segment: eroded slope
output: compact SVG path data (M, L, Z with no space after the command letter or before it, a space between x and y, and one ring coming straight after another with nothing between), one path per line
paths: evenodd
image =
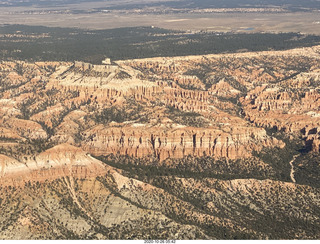
M316 47L286 51L179 57L120 61L102 65L95 65L79 62L70 63L54 62L1 62L0 67L0 135L1 227L0 236L4 239L55 239L59 238L94 239L222 239L243 238L312 239L319 238L319 130L320 119L319 115L320 49Z

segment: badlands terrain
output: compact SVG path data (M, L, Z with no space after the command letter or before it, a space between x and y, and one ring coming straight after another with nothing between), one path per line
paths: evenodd
M102 65L79 62L45 62L1 61L0 69L0 239L9 239L320 239L320 221L319 158L320 146L320 46L286 50L198 56L168 57L114 61L106 59Z

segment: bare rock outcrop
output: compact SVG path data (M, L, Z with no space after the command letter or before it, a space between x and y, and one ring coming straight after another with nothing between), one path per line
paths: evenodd
M25 161L21 162L12 158L8 157L4 155L0 155L1 177L0 179L3 185L23 186L29 182L43 182L48 180L52 180L65 177L84 178L101 175L107 172L106 166L98 160L92 157L81 149L67 144L61 144L45 151L34 157L28 157Z
M215 129L210 129L180 128L168 129L139 127L127 127L123 128L98 126L84 132L84 140L81 147L95 155L112 154L116 154L127 155L135 157L144 157L152 155L162 160L169 158L181 158L188 155L198 156L199 157L203 156L224 157L232 159L247 157L251 156L251 152L254 150L260 151L262 147L283 147L285 144L277 139L268 137L264 129L252 128L236 128L228 133Z
M286 51L254 52L249 53L127 60L97 65L81 62L42 62L30 63L19 61L0 63L0 123L0 135L3 141L12 142L1 149L4 154L12 156L17 146L30 147L27 151L32 153L37 146L34 142L42 142L47 145L71 144L80 147L86 152L99 155L118 154L142 158L150 155L161 160L169 158L180 158L190 155L197 157L208 156L231 159L251 157L253 151L260 151L264 148L285 147L283 142L267 135L266 128L275 129L289 135L300 135L315 151L319 151L319 133L308 133L311 129L320 127L319 62L319 46L309 48ZM75 170L57 162L64 162L64 156L85 171L91 169L89 165L90 157L71 148L67 149L89 163L85 167L78 162L70 159L70 153L62 156L60 149L53 147L52 153L57 159L35 157L47 178L48 167L61 170L60 175ZM33 163L31 168L36 169L38 164ZM81 175L82 169L76 174ZM45 161L52 162L46 165Z
M5 121L4 125L9 129L16 133L20 136L29 139L34 139L32 140L39 139L45 139L47 138L47 134L45 130L43 130L42 126L36 122L29 120L25 120L16 118L12 118L6 121Z

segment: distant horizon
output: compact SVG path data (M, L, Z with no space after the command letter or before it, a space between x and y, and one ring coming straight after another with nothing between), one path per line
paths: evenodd
M171 0L153 0L149 1L139 0L135 0L128 3L126 0L111 1L101 0L46 0L48 1L40 0L7 0L6 2L0 3L3 6L13 7L14 6L29 7L27 6L54 7L59 7L71 5L76 5L84 3L89 4L93 7L95 3L105 3L108 9L127 9L149 7L160 7L160 6L172 8L245 8L282 7L289 10L296 11L302 10L305 11L309 9L320 9L320 5L319 1L311 0L306 0L302 1L296 0L264 0L260 0L258 4L256 0L226 0L222 1L218 0Z
M147 244L180 244L180 240L320 240L320 0L70 0L0 0L0 240L138 240Z

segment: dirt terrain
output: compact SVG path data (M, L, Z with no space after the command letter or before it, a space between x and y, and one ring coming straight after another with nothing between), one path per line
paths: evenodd
M242 32L246 33L259 32L272 32L276 33L285 32L297 32L320 35L319 26L320 26L319 11L320 7L316 8L308 8L292 11L280 6L272 7L268 6L252 7L243 7L239 8L235 7L213 8L183 8L167 7L168 1L161 6L161 1L155 1L159 5L153 6L148 6L153 3L148 0L148 4L137 1L131 5L126 2L122 3L98 1L87 3L86 2L67 5L33 6L9 6L0 8L0 24L13 24L38 25L52 27L74 27L86 29L110 29L124 27L151 26L168 29L177 30L229 32Z
M4 61L0 62L0 193L1 211L0 238L5 239L237 239L320 239L319 224L320 193L319 189L320 105L320 46L283 51L274 51L196 56L154 58L105 62L99 66L83 62L42 62Z

